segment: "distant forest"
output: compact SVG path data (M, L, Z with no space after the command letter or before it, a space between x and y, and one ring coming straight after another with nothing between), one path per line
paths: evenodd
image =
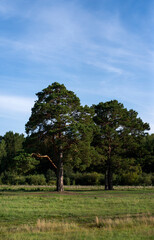
M133 110L127 110L124 105L116 100L112 100L107 102L101 102L97 105L87 106L82 106L79 99L74 92L70 91L62 84L56 82L36 94L37 98L33 107L30 118L25 127L26 131L26 138L23 134L15 133L8 131L4 136L0 136L0 184L12 184L57 185L57 191L64 191L64 185L104 185L106 190L112 190L114 185L154 185L154 134L148 134L147 132L150 128L148 123L144 123L138 116L137 112Z

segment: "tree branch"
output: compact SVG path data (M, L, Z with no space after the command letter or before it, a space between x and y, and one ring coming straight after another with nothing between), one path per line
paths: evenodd
M34 157L43 158L47 158L51 163L54 167L56 170L57 168L57 166L56 166L48 155L40 155L39 153L35 154L37 153L32 153L31 156Z

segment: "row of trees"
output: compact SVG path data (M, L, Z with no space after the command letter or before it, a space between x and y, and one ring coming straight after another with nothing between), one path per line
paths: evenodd
M109 190L113 189L113 173L120 174L120 172L136 171L136 169L141 169L146 172L152 172L154 159L153 155L154 147L154 139L153 135L149 135L144 131L149 130L149 125L137 117L137 113L133 110L127 110L122 104L115 100L90 106L81 106L79 98L71 91L68 91L64 85L56 82L36 94L38 98L33 106L31 115L26 125L26 129L27 137L10 132L1 137L0 150L0 172L3 173L6 171L15 171L19 174L27 174L36 172L43 173L50 168L54 171L57 179L57 191L63 191L63 168L66 167L74 172L90 172L94 171L103 173L105 177L105 189Z

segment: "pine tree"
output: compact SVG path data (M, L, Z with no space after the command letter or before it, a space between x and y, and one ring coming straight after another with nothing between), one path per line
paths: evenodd
M46 158L51 162L57 177L57 191L63 191L63 163L70 158L68 156L71 150L71 149L75 149L78 143L82 137L81 128L84 133L87 128L87 119L92 119L91 115L87 111L86 115L85 108L87 107L81 107L79 98L71 91L68 91L64 85L56 82L44 89L40 92L36 94L38 98L33 107L31 116L26 126L26 131L28 135L27 140L27 144L29 148L34 147L33 150L36 153L32 156L38 157L42 157Z
M94 105L95 113L94 121L99 127L99 133L95 137L94 142L93 140L93 145L99 149L101 149L102 154L106 157L105 164L105 190L113 190L113 173L116 169L121 167L121 162L128 157L134 157L135 152L136 152L141 141L145 134L145 130L149 130L149 126L147 123L143 123L141 119L137 117L137 112L130 110L129 111L120 103L116 100L103 103L103 101L97 105Z

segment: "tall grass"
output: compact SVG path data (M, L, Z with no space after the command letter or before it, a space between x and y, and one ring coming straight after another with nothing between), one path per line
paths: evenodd
M99 219L96 215L95 222L96 226L100 228L101 227L105 229L111 230L114 229L119 229L132 228L140 226L147 226L149 225L154 226L154 216L153 216L149 213L148 215L144 215L136 217L126 216L122 218L107 218L103 219L102 217L100 218Z

